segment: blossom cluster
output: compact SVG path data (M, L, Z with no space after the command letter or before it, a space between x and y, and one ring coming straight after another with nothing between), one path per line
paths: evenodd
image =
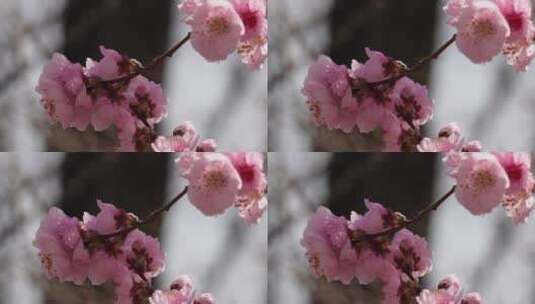
M365 200L368 211L363 215L353 212L350 219L333 215L330 210L321 206L309 220L301 242L302 246L306 249L309 265L316 276L323 276L329 281L339 281L348 285L354 278L361 284L368 284L377 279L383 283L383 303L393 304L398 303L410 303L418 296L420 279L430 270L432 265L431 252L425 239L414 234L407 229L400 229L391 234L386 234L378 236L373 235L394 227L399 227L404 221L404 217L400 213L395 213L380 204Z
M266 0L184 0L178 7L184 15L185 23L191 26L191 33L192 45L196 51L208 61L212 62L226 59L230 54L237 52L244 63L254 70L262 68L267 58L268 48L268 28Z
M257 223L267 207L267 181L264 169L264 158L262 153L248 152L222 153L205 153L191 152L182 154L177 160L179 172L188 182L188 197L191 203L205 215L212 216L224 213L229 208L233 206L237 208L240 216L249 224Z
M191 122L188 121L175 128L172 136L158 136L152 145L152 149L156 152L191 152L195 151L200 152L213 152L216 150L217 146L216 142L212 139L208 139L202 140Z
M457 29L456 35L436 52L409 68L399 61L389 58L380 52L365 49L369 59L363 64L353 60L351 68L335 64L329 57L322 55L310 68L304 84L303 93L307 99L307 104L316 125L326 127L330 130L340 130L349 134L355 131L364 135L376 130L381 131L384 144L383 151L419 151L423 152L478 151L482 148L477 141L464 142L456 125L445 126L446 135L441 135L437 138L423 138L419 128L433 117L433 101L429 98L427 89L409 78L408 75L437 57L455 41L459 50L475 63L486 63L501 53L505 56L507 63L519 71L525 71L535 55L535 27L531 19L532 9L530 0L449 0L444 8L449 24Z
M434 290L420 288L420 278L430 270L432 265L431 255L426 240L412 233L407 227L432 210L436 210L448 197L454 194L459 202L474 215L486 214L501 204L505 209L507 214L516 224L525 222L535 207L534 191L535 187L535 179L531 171L531 157L529 153L511 152L497 153L465 152L475 147L452 144L458 141L447 141L452 137L450 125L447 134L442 135L444 146L453 145L444 159L449 175L456 180L456 185L442 198L419 213L416 218L408 219L403 215L385 208L380 204L366 200L365 204L368 210L363 216L353 211L349 220L344 217L333 215L329 209L321 206L309 220L301 241L301 245L305 248L310 268L316 276L348 284L355 279L361 284L368 284L376 280L382 281L383 290L383 303L389 304L408 303L429 304L451 303L458 304L483 303L480 295L476 293L463 294L458 280L453 275L443 279Z
M326 127L330 130L340 130L346 133L358 132L362 134L367 134L378 129L382 134L385 151L415 151L422 138L420 134L420 127L429 121L433 115L433 100L429 97L427 88L406 76L407 68L403 63L386 56L381 52L365 49L369 59L364 63L353 61L351 68L334 63L329 57L322 55L309 69L302 92L307 98L307 103L316 125ZM384 82L385 78L394 80Z
M57 279L61 282L70 282L81 285L88 281L95 285L101 285L108 282L115 284L116 304L143 304L148 302L152 304L210 304L215 302L210 294L195 295L192 288L191 280L185 276L180 277L171 285L170 290L155 290L150 282L165 269L165 256L162 251L158 240L135 228L139 220L134 214L128 213L113 206L99 201L100 212L95 216L85 213L82 221L66 215L58 208L51 208L46 216L42 221L35 238L34 245L39 251L39 255L45 275L50 279Z
M507 214L516 223L525 222L535 207L535 200L533 196L535 180L531 171L531 157L529 153L512 152L502 153L474 153L452 152L446 156L445 160L450 176L456 180L456 197L459 202L474 215L479 215L489 213L500 204L504 207Z
M133 75L139 68L138 62L113 50L101 47L102 59L98 61L88 59L85 67L71 62L63 55L57 53L53 55L52 60L45 66L36 89L41 96L41 101L51 123L60 123L63 128L74 128L84 132L90 124L97 131L103 131L115 125L119 142L118 151L152 151L152 147L157 147L161 150L172 150L176 152L189 151L200 146L209 150L215 149L215 143L211 140L201 144L192 125L188 122L178 128L177 134L170 138L157 137L153 127L167 115L167 101L161 86L140 75L120 81L112 81L126 75ZM187 134L187 138L182 138L181 133ZM164 140L168 145L163 144Z
M416 300L418 304L478 304L482 303L481 297L478 293L472 292L463 295L462 287L458 278L453 275L449 275L444 278L438 283L437 288L433 290L425 289L420 293Z
M481 63L488 62L502 52L505 57L507 63L519 71L525 71L535 55L535 47L533 43L535 35L535 28L531 19L532 9L530 0L450 0L444 8L448 18L448 23L457 29L457 36L456 43L459 49L463 53L474 63Z
M434 138L430 138L424 137L417 147L419 152L446 152L444 153L453 152L480 152L482 149L481 143L474 140L468 141L463 137L461 129L456 123L449 123L439 131L438 137Z
M51 123L60 123L63 128L74 128L84 132L90 124L96 131L103 131L115 125L119 143L117 151L149 151L164 152L215 151L215 142L211 140L200 142L195 131L189 122L179 126L173 136L157 136L154 126L167 116L167 100L161 86L145 78L140 73L161 63L165 57L171 56L180 46L191 38L192 45L208 62L225 60L231 53L236 52L241 56L243 62L253 70L261 69L267 59L268 45L268 30L266 0L185 0L177 7L185 15L184 20L192 29L190 35L174 48L153 60L150 66L145 67L137 61L110 49L100 48L103 57L99 62L88 58L85 68L80 64L70 62L63 54L55 53L43 70L36 90L41 96L41 101Z

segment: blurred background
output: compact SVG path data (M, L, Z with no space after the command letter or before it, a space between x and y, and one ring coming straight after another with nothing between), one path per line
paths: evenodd
M176 171L172 154L75 153L71 154L51 153L0 153L0 238L0 304L16 303L25 304L45 303L50 304L113 304L113 298L110 288L86 286L78 287L68 283L62 284L46 279L42 272L36 249L31 245L41 220L51 206L58 206L69 215L80 217L84 211L94 214L98 211L96 203L97 198L116 205L143 218L181 191L184 186ZM205 217L184 198L167 213L154 223L143 227L144 231L159 238L167 259L166 269L156 282L156 287L165 288L180 275L187 274L192 278L195 289L200 292L212 292L218 303L242 304L266 303L267 285L267 214L263 217L260 224L249 226L238 217L236 210L230 210L220 217Z
M115 141L113 133L79 132L49 125L34 89L44 65L51 57L53 52L61 52L74 62L85 63L87 57L99 60L98 46L103 45L145 62L162 53L187 33L188 27L183 23L176 7L178 0L147 1L143 0L49 0L1 0L0 5L0 90L0 151L112 151ZM234 55L222 63L208 63L188 44L163 65L148 75L153 81L162 82L169 101L169 115L159 127L161 132L170 135L175 127L186 120L192 121L203 138L215 138L222 150L238 150L265 151L267 147L267 95L267 67L258 72L252 72Z
M305 104L305 99L300 92L309 66L321 54L328 54L338 64L350 64L351 59L365 61L364 48L368 47L379 50L410 65L431 52L451 37L455 30L447 25L442 8L447 0L415 0L411 1L373 0L348 1L344 0L270 0L269 131L269 151L350 151L351 145L363 150L370 149L370 143L362 137L353 136L349 144L347 136L317 128L312 123ZM473 64L453 46L441 55L440 59L413 76L418 82L429 85L431 95L436 101L434 119L423 132L430 136L436 136L440 128L450 122L458 122L468 138L481 140L485 150L532 151L535 145L535 101L533 97L535 73L535 67L525 73L517 73L499 56L490 63L483 65Z
M321 205L327 206L337 215L347 217L353 209L362 214L365 210L363 199L367 198L411 216L446 193L454 183L446 175L439 154L338 153L270 153L269 158L270 203L269 208L268 303L319 304L373 304L378 303L381 296L380 287L377 283L363 287L354 282L348 286L338 283L327 283L325 279L316 279L309 269L304 249L299 245L309 217ZM485 304L518 304L535 303L535 222L532 216L527 224L514 225L501 207L486 216L473 216L452 197L436 212L423 219L413 230L427 239L433 254L433 269L423 280L424 287L434 288L439 280L449 274L457 274L466 292L477 291L483 296Z

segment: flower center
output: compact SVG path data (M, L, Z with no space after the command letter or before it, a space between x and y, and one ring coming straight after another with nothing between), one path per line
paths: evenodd
M205 177L205 185L207 189L213 190L217 190L222 188L225 187L225 186L227 182L226 177L223 172L219 171L211 171L213 172L208 172L208 173Z
M315 254L308 254L308 261L311 268L315 270L317 274L321 274L320 267L320 261L319 257Z
M208 30L209 34L214 35L218 35L223 34L229 32L229 25L226 19L222 17L212 18L208 23Z
M508 175L509 178L513 181L517 181L521 179L523 174L523 171L521 166L517 165L512 165L508 167L506 171Z
M55 113L55 108L54 101L50 99L43 99L43 105L45 110L50 117L53 117Z
M244 182L252 182L255 176L255 172L253 167L245 165L245 166L240 167L238 171L239 171L240 176Z
M506 19L512 31L515 32L521 30L523 26L523 18L522 14L514 12L506 16Z
M150 266L153 262L152 258L140 242L141 241L136 241L133 246L132 251L133 254L127 257L127 262L130 269L134 270L137 274L142 274L151 270Z
M478 20L474 21L473 26L473 30L476 36L487 37L496 34L496 29L493 23L488 19L484 19L486 20Z
M475 186L479 189L483 189L492 187L495 183L495 179L493 175L488 171L484 170L485 171L480 171L476 172L474 178L474 182Z
M52 273L53 261L51 255L44 253L39 253L40 259L41 259L41 263L43 266L47 271L47 272Z
M256 27L258 23L257 15L255 12L251 11L248 11L240 14L240 16L247 30L248 29L252 29Z

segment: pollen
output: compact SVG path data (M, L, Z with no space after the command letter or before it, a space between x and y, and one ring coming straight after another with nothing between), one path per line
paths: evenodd
M474 173L474 185L479 189L483 189L491 187L495 184L495 179L493 175L488 171L478 171Z
M226 177L224 173L220 171L211 171L213 172L208 172L205 176L204 181L205 187L210 190L217 190L222 188L226 186L227 181Z
M473 29L476 36L487 37L491 36L496 34L496 29L494 25L491 21L491 20L486 19L484 20L475 20L473 24Z
M210 35L220 35L229 32L229 24L225 18L221 17L217 18L216 18L209 20L208 25L208 31Z
M48 271L46 272L52 273L53 268L53 262L52 257L48 254L43 253L39 253L40 258L42 266Z

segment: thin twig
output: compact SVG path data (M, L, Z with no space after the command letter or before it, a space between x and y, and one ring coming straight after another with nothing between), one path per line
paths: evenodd
M123 234L127 234L132 231L142 226L151 222L163 213L168 211L183 197L187 194L188 188L189 187L185 187L180 193L176 195L173 199L163 206L151 212L149 216L145 219L137 222L133 225L115 232L108 234L101 235L102 238L110 238L118 236Z
M102 81L104 83L110 84L123 82L128 81L132 79L142 73L153 69L163 63L165 59L170 58L185 44L189 41L191 37L191 33L188 33L183 39L179 41L172 47L162 54L154 58L148 66L142 66L138 67L135 71L125 75L119 77L114 79Z
M406 69L398 75L375 82L366 83L366 86L371 87L377 87L383 85L390 84L394 83L402 78L415 72L419 70L425 66L433 60L437 59L441 54L455 42L457 36L455 34L439 48L434 52L428 56L420 60L415 64L411 67ZM358 90L361 88L356 88L354 89Z
M451 195L453 195L456 189L456 186L453 186L450 190L439 199L425 208L420 211L416 216L408 220L406 220L401 224L387 229L378 233L370 234L363 235L363 237L368 238L376 238L391 235L420 221L427 214L437 210Z

